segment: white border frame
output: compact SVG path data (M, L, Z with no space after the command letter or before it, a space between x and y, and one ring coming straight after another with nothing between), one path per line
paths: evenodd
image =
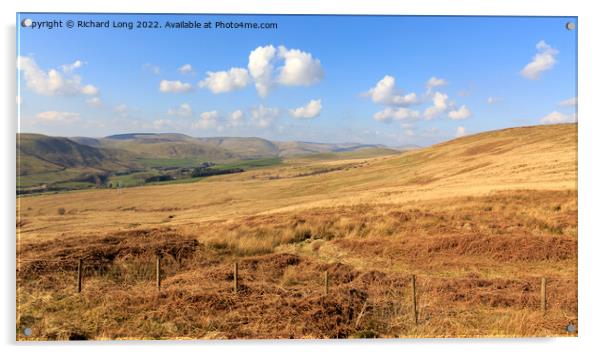
M602 21L593 1L574 0L570 1L478 0L420 0L406 1L368 0L364 1L338 0L302 1L296 0L223 0L196 4L185 0L170 0L156 3L118 0L90 0L82 1L6 0L0 2L2 23L2 99L3 114L2 125L2 149L4 172L0 174L2 190L2 219L4 242L2 262L4 272L2 298L3 315L0 324L3 350L33 353L59 352L64 353L106 353L107 349L117 353L142 350L149 354L166 352L166 345L176 345L178 352L206 351L280 353L284 351L299 353L309 350L335 350L350 353L409 351L416 352L481 353L485 350L495 353L544 351L548 353L591 352L600 341L602 315L600 307L601 286L596 282L597 270L602 269L601 240L597 223L600 201L600 160L595 153L602 151L600 123L602 119L600 105L593 97L599 90L601 57L600 50L600 38L595 35L602 33ZM15 343L15 174L16 90L15 79L16 37L15 12L118 12L187 13L344 14L456 15L579 16L579 188L581 192L579 198L579 337L548 339L427 339L318 341L312 340L282 341L152 341L120 343L113 342L77 343Z

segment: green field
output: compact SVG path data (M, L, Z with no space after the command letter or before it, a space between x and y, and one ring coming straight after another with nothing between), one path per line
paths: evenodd
M212 168L219 169L227 169L240 168L245 170L257 168L273 166L282 163L282 158L278 157L272 158L264 158L260 159L244 160L230 163L218 164Z

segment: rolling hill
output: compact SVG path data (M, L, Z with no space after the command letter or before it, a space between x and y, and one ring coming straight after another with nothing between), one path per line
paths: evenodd
M99 139L80 137L70 138L74 141L94 147L112 147L125 150L142 156L162 158L187 158L194 157L201 160L220 161L236 159L252 159L278 157L290 157L328 152L343 152L364 149L387 149L385 145L349 143L322 143L291 141L272 141L265 139L253 137L217 137L195 138L183 134L163 133L132 133L115 135ZM390 152L395 152L392 148Z
M174 158L180 159L193 158L199 160L220 161L237 158L235 154L227 150L214 147L199 140L182 134L144 134L137 133L133 134L124 134L114 135L99 139L77 138L80 142L95 145L102 147L112 147L116 149L127 151L138 157L147 158L169 159Z
M79 143L71 139L59 137L51 137L39 134L19 134L17 138L17 155L18 159L17 172L18 175L28 175L58 171L74 168L86 168L109 171L123 169L131 166L131 155L125 152L107 148L105 149Z
M233 168L242 168L271 165L280 162L281 158L328 152L333 153L352 152L357 151L375 156L398 153L398 151L375 145L349 144L324 144L301 142L272 142L265 139L249 137L221 137L195 138L183 134L167 133L133 133L113 135L102 138L78 137L67 138L24 133L18 135L17 153L19 160L17 173L20 188L26 188L63 184L60 190L70 189L69 182L79 182L93 174L137 173L137 175L118 179L120 185L139 185L147 178L161 174L161 169L193 168L205 162L210 162ZM95 185L75 183L76 188L89 187Z

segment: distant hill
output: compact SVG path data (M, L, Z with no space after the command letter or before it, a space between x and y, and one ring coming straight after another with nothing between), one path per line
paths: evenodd
M196 138L182 134L164 133L159 134L149 133L131 133L114 135L98 139L78 137L72 139L82 144L97 147L111 147L125 150L142 156L158 158L188 158L192 157L212 161L219 161L237 159L251 159L277 157L289 157L328 152L346 152L367 149L389 149L385 146L374 144L342 143L332 144L294 141L286 142L277 142L255 137L218 137Z
M242 158L259 158L276 157L280 156L280 152L278 146L274 143L266 139L251 137L213 137L209 138L198 138L198 140L206 144L229 151Z
M327 144L304 142L273 142L265 139L252 137L219 137L195 138L183 134L167 133L132 133L112 135L102 138L78 137L67 138L24 133L18 134L17 145L18 162L17 171L19 188L32 188L46 185L58 188L57 183L64 186L60 188L83 187L106 182L107 175L141 173L136 178L144 180L150 176L164 173L165 169L190 168L208 162L241 166L260 166L277 163L282 158L314 154L359 152L363 156L378 156L395 154L399 152L376 145L352 144Z
M28 175L55 171L59 171L72 168L88 168L100 170L116 170L126 168L133 165L127 160L132 157L126 153L112 149L105 149L79 143L70 139L61 137L52 137L39 134L19 134L17 140L17 152L18 160L17 173L20 175Z
M125 150L141 157L166 159L175 158L193 158L198 160L217 161L232 159L236 159L238 156L230 151L213 146L198 139L181 134L121 134L99 139L100 146L107 147L111 146L117 149Z
M423 146L421 146L413 144L404 144L406 145L402 145L393 147L392 148L399 151L409 151L419 149Z
M382 149L387 147L383 145L378 145L356 144L352 143L334 144L317 143L307 142L278 142L277 145L279 149L279 155L283 157L288 157L331 152L348 152L366 149Z

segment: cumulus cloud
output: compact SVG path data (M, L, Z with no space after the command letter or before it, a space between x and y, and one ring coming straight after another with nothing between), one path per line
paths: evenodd
M236 110L232 112L229 114L228 125L232 127L236 127L244 125L244 121L245 115L243 111L241 110Z
M212 93L224 93L243 88L249 84L249 78L248 71L243 68L231 68L229 71L207 72L207 77L203 80L199 82L199 86L208 88Z
M390 75L385 75L375 86L363 94L370 97L373 103L385 105L384 109L375 113L372 117L375 121L388 122L395 120L402 120L411 121L421 119L430 120L442 114L446 113L449 118L454 120L465 119L471 116L471 111L464 105L457 109L454 101L450 100L448 94L441 92L432 92L432 89L449 84L445 79L433 76L426 82L427 92L422 96L433 103L427 107L421 115L420 111L407 108L413 105L419 105L424 102L414 93L404 94L401 88L396 87L396 81L394 77Z
M393 120L400 121L410 121L415 120L420 118L420 112L404 107L400 107L396 108L392 107L387 107L383 110L378 112L373 115L373 119L377 121L384 122L389 122Z
M277 50L273 45L259 46L249 54L248 69L250 75L255 83L258 94L262 97L266 97L273 86L277 84L288 86L308 86L318 82L324 77L324 72L319 59L313 57L311 53L305 52L299 49L288 49L284 46L279 46Z
M438 87L443 86L448 84L448 83L445 79L441 78L438 78L434 76L428 80L426 84L427 88L427 92L429 95L432 91L432 89Z
M252 51L249 56L248 67L249 72L255 82L255 86L259 95L262 97L266 97L272 85L272 74L274 69L273 60L276 54L276 48L269 44L268 46L258 47Z
M23 74L27 87L37 94L50 96L61 95L75 95L79 94L90 95L94 95L98 94L98 89L92 85L88 85L82 86L80 76L72 74L70 70L62 73L55 69L50 69L48 72L41 69L33 58L25 56L19 56L17 60L17 67ZM81 63L77 65L75 63L64 66L70 68L75 66L80 67Z
M193 74L194 72L193 68L191 64L185 64L181 66L176 70L182 74Z
M402 95L402 90L395 87L395 77L386 74L376 85L376 86L370 89L367 93L371 98L374 103L407 106L418 102L417 94L413 93Z
M36 114L36 118L37 122L48 123L71 123L79 120L80 115L79 113L71 112L49 111L44 111Z
M560 102L557 104L560 106L568 107L577 106L578 100L578 98L577 97L574 97L567 99Z
M302 119L303 118L309 119L317 117L320 113L322 109L321 99L316 100L311 100L304 106L289 110L291 116Z
M293 86L308 86L317 83L323 78L324 74L320 60L313 57L311 53L305 52L298 49L290 49L290 50L283 46L279 46L278 51L278 56L284 60L284 65L279 70L278 82L284 85Z
M167 112L168 115L172 116L176 116L187 117L192 115L192 110L191 106L187 103L183 103L177 108L170 108Z
M87 95L96 95L100 92L99 91L95 86L91 85L86 85L82 87L80 91L84 94Z
M193 128L202 130L213 129L217 128L219 124L220 117L219 113L215 110L201 113L200 118L197 122L193 124Z
M456 130L456 137L462 137L466 135L466 131L465 127L461 126L458 126Z
M459 109L450 111L448 114L448 117L454 120L460 120L468 118L472 115L471 111L465 106L467 105L462 105Z
M448 95L439 92L435 92L432 99L433 105L429 107L425 110L424 115L425 119L430 120L436 117L447 110L449 105L448 102Z
M192 91L192 85L178 80L171 81L167 80L162 80L160 83L159 90L164 93L181 93L188 92Z
M250 112L252 123L256 126L261 128L265 128L269 127L272 123L280 114L280 110L277 108L267 107L263 105L259 105L258 107L253 108Z
M568 115L557 111L553 111L553 112L540 119L540 123L545 124L550 124L569 123L576 122L577 118L576 114L572 114Z
M543 40L541 40L536 44L536 48L537 52L530 62L521 70L521 75L526 78L532 80L540 79L539 78L543 72L550 70L556 63L556 57L558 53L558 50L554 49Z

